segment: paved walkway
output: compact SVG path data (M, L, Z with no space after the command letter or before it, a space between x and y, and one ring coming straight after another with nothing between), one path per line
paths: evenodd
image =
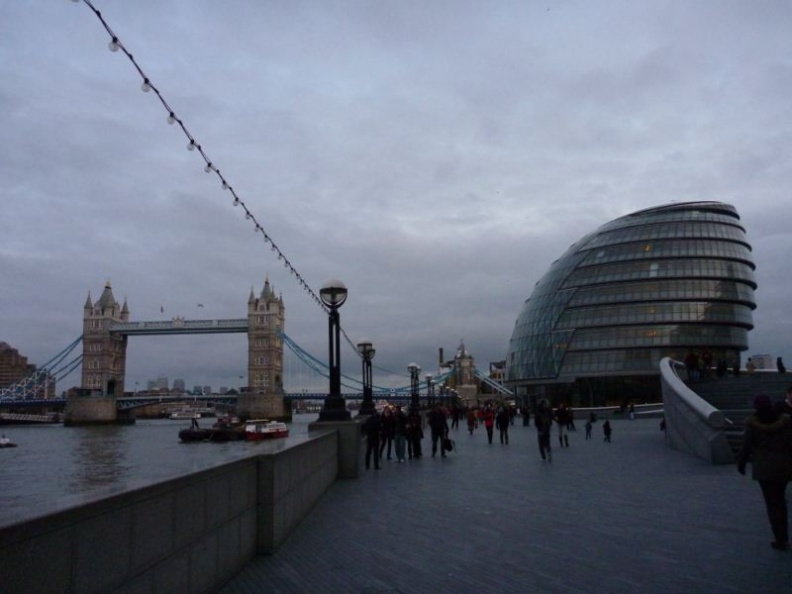
M603 442L601 421L594 426L593 440L586 442L581 421L570 437L570 448L558 449L555 435L552 464L540 461L534 428L523 427L519 417L510 432L510 445L488 444L483 427L470 436L464 428L451 431L458 448L445 459L427 457L403 464L385 460L380 471L364 471L360 479L336 482L314 510L273 557L258 557L221 591L225 594L254 593L494 593L505 592L566 593L778 593L792 591L792 552L778 552L770 548L771 533L758 486L731 466L714 467L666 447L656 419L613 421L613 442Z

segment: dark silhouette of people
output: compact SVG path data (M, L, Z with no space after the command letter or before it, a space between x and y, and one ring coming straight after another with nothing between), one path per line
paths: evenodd
M777 357L776 362L777 369L779 373L786 373L786 369L781 357Z
M587 420L585 424L585 438L586 440L590 440L592 436L592 424L591 420Z
M422 421L420 411L416 408L411 408L407 416L408 458L411 459L415 458L417 459L422 457L422 443L423 435Z
M509 426L511 423L511 417L508 409L503 405L499 410L496 417L496 425L499 431L500 444L508 445L509 441Z
M398 464L406 461L405 457L406 447L408 436L408 423L407 416L403 411L401 406L397 406L393 416L394 416L394 431L395 453Z
M611 441L612 429L609 420L606 420L603 425L604 441L610 443Z
M761 394L754 399L754 413L746 419L743 443L738 458L738 471L745 475L746 463L750 461L752 466L752 479L759 483L765 503L767 513L774 539L770 544L775 550L789 550L788 517L785 493L787 485L792 478L792 423L789 416L777 412L768 396Z
M534 416L534 424L537 429L539 450L542 459L552 463L552 453L550 439L551 428L553 423L553 414L548 402L543 398L538 404Z
M792 386L786 389L785 399L780 402L776 404L776 411L780 414L786 414L792 418Z
M382 425L380 415L374 411L363 424L362 428L367 440L367 447L365 457L365 468L369 470L372 454L374 459L374 465L375 469L379 469L379 441Z
M568 433L567 432L569 421L569 413L564 403L561 403L556 410L554 417L558 427L558 435L560 447L569 447Z
M432 449L432 457L436 456L439 441L441 457L446 458L445 450L443 446L444 441L448 434L449 428L445 414L441 405L437 403L434 408L428 415L428 423L430 430Z
M381 418L382 427L381 432L381 440L379 453L379 457L382 458L387 445L387 459L390 460L393 441L395 434L395 417L390 407L386 407L383 411Z

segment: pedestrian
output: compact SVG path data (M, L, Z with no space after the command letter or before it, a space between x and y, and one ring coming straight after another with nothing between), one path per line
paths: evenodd
M407 416L407 435L408 455L409 459L417 459L422 457L422 450L421 443L424 436L422 425L422 420L420 412L417 408L411 408Z
M786 390L785 399L780 402L776 404L776 411L780 414L785 414L792 417L792 387L790 387Z
M432 457L436 456L439 441L441 457L444 458L446 457L444 446L444 440L448 437L449 428L446 417L441 405L438 403L428 416L428 423L430 430L432 449Z
M381 420L379 414L374 411L363 424L362 428L367 440L367 447L365 457L365 468L369 470L372 456L373 454L374 464L375 469L379 469L379 440L382 427Z
M395 427L395 418L390 407L386 406L381 415L381 433L379 457L382 458L387 445L387 459L390 460Z
M394 442L396 459L398 463L404 463L407 438L407 416L403 411L401 406L397 406L394 415Z
M458 429L459 423L460 418L462 414L462 412L458 406L455 403L452 408L451 416L452 418L452 423L451 428L455 428Z
M790 417L775 410L769 397L763 394L754 399L754 413L746 419L743 443L738 458L738 471L744 475L746 463L750 460L752 467L752 479L757 481L761 489L774 538L770 545L777 550L789 550L788 516L785 490L792 477L792 424Z
M564 403L561 403L556 410L554 417L558 427L558 435L560 447L569 447L568 432L567 432L569 421L569 417L567 409Z
M590 420L587 420L586 424L585 425L585 438L586 440L590 440L592 435L592 424Z
M502 444L508 445L509 441L509 426L511 423L511 416L508 409L504 406L501 406L496 417L496 423L499 433L500 443Z
M786 373L786 369L781 357L777 357L776 363L777 369L779 373Z
M523 417L523 426L531 427L530 426L530 409L526 406L521 408L521 412Z
M552 411L547 400L543 399L537 404L534 416L534 424L537 429L539 450L542 459L552 463L552 453L550 439L551 428L553 423Z
M612 429L608 419L606 420L603 425L604 441L610 443L611 441Z
M483 420L484 424L487 434L488 439L488 443L491 444L493 439L494 427L495 415L491 405L488 404L485 408L483 415Z
M470 435L472 435L475 428L477 428L478 421L477 420L477 416L475 410L471 408L467 413L467 424Z

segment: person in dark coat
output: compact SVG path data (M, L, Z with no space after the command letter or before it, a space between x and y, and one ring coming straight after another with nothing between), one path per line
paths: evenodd
M776 363L778 372L781 373L786 373L786 369L781 357L777 357Z
M538 404L534 416L534 424L537 429L539 450L542 460L546 459L552 463L552 453L550 441L550 435L553 422L553 414L548 402L543 399Z
M386 407L383 411L381 418L382 427L380 444L379 457L382 458L387 444L387 459L391 460L391 452L393 440L395 433L395 417L390 407Z
M449 428L445 414L441 405L437 404L434 408L428 415L428 424L430 428L431 441L432 445L432 457L436 456L439 441L441 457L446 458L445 450L443 445L444 441L448 434Z
M606 420L603 425L604 441L607 442L611 442L612 429L608 419Z
M509 445L509 426L511 423L511 417L508 409L503 405L499 410L496 416L496 425L499 431L500 444Z
M375 469L379 469L379 441L382 425L380 415L375 412L368 417L368 418L363 424L362 428L367 440L367 447L365 457L365 468L369 470L372 455L373 453Z
M776 404L776 411L780 414L785 414L792 417L792 386L786 390L785 399L780 402Z
M407 416L407 435L408 459L422 458L422 443L423 435L422 420L420 412L417 408L411 408Z
M405 454L408 435L407 420L407 416L403 411L401 407L397 405L394 415L394 430L395 452L398 463L405 463Z
M752 479L759 483L764 499L768 517L774 537L771 546L778 550L789 550L788 515L785 490L792 477L792 423L790 417L775 410L769 397L765 395L758 395L754 401L755 413L746 419L743 444L739 453L737 467L739 472L744 475L749 460L752 466Z

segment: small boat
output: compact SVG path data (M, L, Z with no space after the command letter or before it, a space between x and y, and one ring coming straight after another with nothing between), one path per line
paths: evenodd
M170 419L177 420L183 420L200 419L202 414L190 409L186 409L184 410L176 410L170 414Z
M17 447L17 444L14 443L8 438L4 435L3 434L1 438L0 436L0 448L10 448Z
M229 417L226 417L213 424L211 428L201 428L196 418L191 419L191 427L179 431L179 439L183 442L203 442L207 441L216 442L222 442L244 440L246 439L245 427L240 424Z
M272 421L265 419L260 419L256 420L250 420L245 423L245 433L247 441L259 441L271 439L288 437L289 431L285 423L276 421Z

